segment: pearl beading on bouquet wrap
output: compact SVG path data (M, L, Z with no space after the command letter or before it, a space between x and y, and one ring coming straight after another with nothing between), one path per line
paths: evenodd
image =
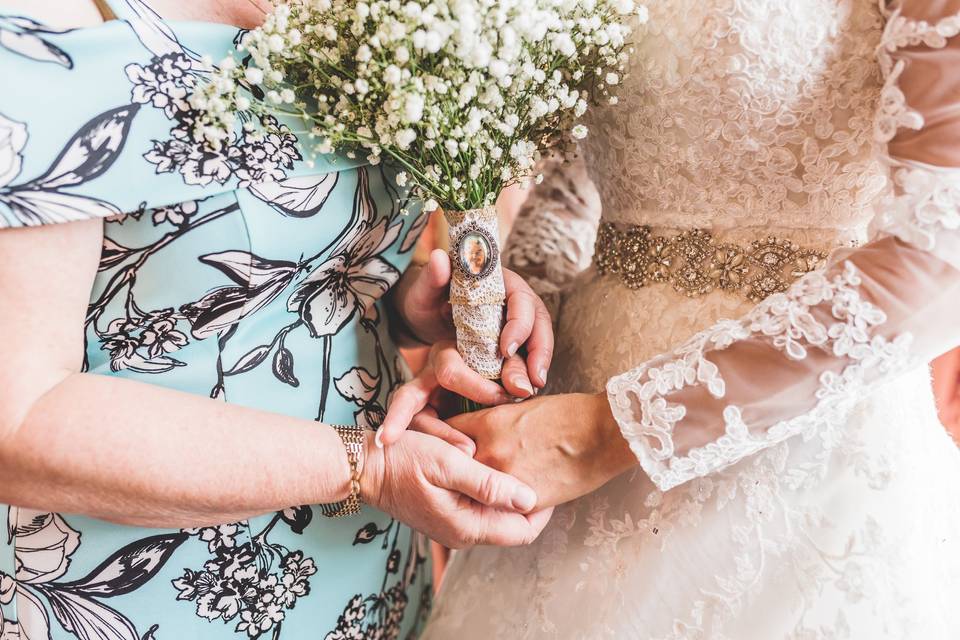
M450 298L456 330L458 350L469 367L487 379L500 379L503 360L499 351L499 340L503 322L503 310L505 291L500 259L497 212L493 206L465 211L444 211L449 227L450 255L453 268L450 290Z

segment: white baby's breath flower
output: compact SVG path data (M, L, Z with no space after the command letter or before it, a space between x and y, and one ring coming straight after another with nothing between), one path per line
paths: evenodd
M391 64L384 71L384 80L387 84L394 85L399 85L402 80L402 74L400 69L398 66Z
M587 127L581 124L578 124L571 129L571 134L574 139L581 140L586 138L588 134L588 130Z
M247 82L253 85L258 85L262 83L264 78L263 71L255 67L248 67L244 73L244 77Z
M404 150L410 147L416 139L416 134L414 130L409 128L406 128L396 133L396 142L399 147Z
M274 34L269 37L267 42L269 47L270 51L274 53L278 53L283 51L285 47L285 43L283 38L279 34Z
M425 104L424 97L419 94L411 94L406 97L404 104L403 117L403 121L408 124L417 123L423 116L423 112Z

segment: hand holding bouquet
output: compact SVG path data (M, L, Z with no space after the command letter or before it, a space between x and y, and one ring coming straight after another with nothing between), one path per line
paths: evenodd
M261 27L246 34L237 49L242 59L228 58L190 100L200 114L196 132L216 147L233 135L238 117L252 130L274 120L249 116L285 114L303 119L315 154L341 153L348 157L397 165L397 182L423 201L427 212L442 207L451 227L451 255L455 267L451 291L459 350L468 364L485 378L499 378L502 361L498 346L504 292L493 203L503 187L529 179L545 149L586 135L586 128L576 122L592 100L616 100L610 90L621 81L627 56L628 16L646 13L631 0L370 0L294 0L278 6Z

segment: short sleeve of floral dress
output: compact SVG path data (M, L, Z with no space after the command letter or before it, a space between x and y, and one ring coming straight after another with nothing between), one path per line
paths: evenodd
M105 233L102 256L86 319L85 370L93 374L124 377L301 418L376 426L382 418L387 395L406 375L378 302L406 268L425 216L410 212L387 169L335 158L303 161L294 121L280 134L258 139L239 132L224 150L214 154L194 141L188 94L233 45L238 29L219 24L165 22L140 0L113 0L117 20L93 28L59 31L23 15L0 15L0 229L103 218ZM329 521L315 507L298 506L243 522L192 530L151 530L117 525L78 515L47 513L0 505L7 518L6 535L0 536L0 639L111 640L405 638L429 609L430 577L425 540L384 514L368 508L355 517Z

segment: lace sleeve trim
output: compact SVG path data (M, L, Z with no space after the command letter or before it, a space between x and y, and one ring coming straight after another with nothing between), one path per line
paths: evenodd
M694 337L668 358L648 364L611 379L607 384L608 398L623 433L644 469L658 487L665 491L690 479L714 472L798 433L808 437L840 424L850 407L857 399L867 371L877 368L882 372L900 370L908 364L909 334L890 341L870 331L887 320L883 311L862 299L857 288L862 283L855 267L847 261L842 272L830 280L821 273L808 274L786 293L774 295L759 305L742 321L724 321ZM811 412L776 424L757 437L747 429L738 406L728 405L723 412L725 431L721 437L680 457L674 452L673 431L686 414L685 406L669 402L665 397L691 386L705 386L713 397L724 398L726 385L720 369L704 354L750 338L765 340L793 360L805 359L810 348L819 348L851 362L839 373L826 372L821 375L816 406ZM829 325L816 321L810 307L829 304L835 322Z

